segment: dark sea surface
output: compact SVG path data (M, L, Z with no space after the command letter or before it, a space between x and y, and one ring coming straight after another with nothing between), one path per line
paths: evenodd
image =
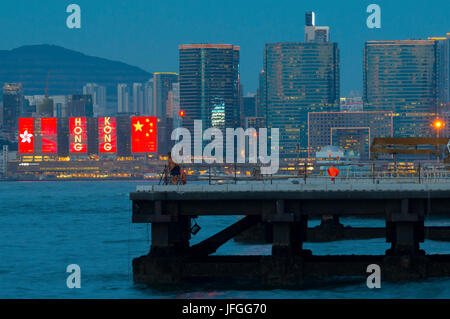
M372 290L367 288L365 279L323 283L301 290L228 290L217 287L209 288L187 287L177 290L160 290L133 283L131 263L133 258L147 254L149 249L149 227L141 224L131 224L131 213L129 195L138 185L149 184L149 182L4 182L0 183L0 298L277 298L450 298L450 279L437 279L399 284L382 283L382 289ZM315 255L337 254L383 254L388 247L384 239L374 239L361 241L345 241L321 244L305 243L305 249L311 249ZM204 217L197 220L202 227L201 232L193 238L193 244L204 239L236 221L237 217ZM217 255L246 254L270 254L271 245L245 245L230 241L218 250ZM66 266L77 263L81 268L81 289L68 289L66 285ZM427 241L422 246L429 254L441 253L450 254L450 243ZM348 218L343 220L345 225L373 227L385 225L381 220L361 220ZM450 225L450 220L433 220L432 225ZM311 226L317 225L318 221L310 221Z

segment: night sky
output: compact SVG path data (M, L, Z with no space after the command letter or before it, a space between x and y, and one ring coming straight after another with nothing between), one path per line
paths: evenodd
M279 0L275 1L223 0L193 0L189 1L175 0L110 0L106 1L92 0L17 0L0 2L1 38L0 49L11 49L28 44L55 44L87 54L120 61L140 67L149 72L167 71L178 72L178 45L186 43L230 43L241 46L241 79L246 93L256 91L259 72L262 68L264 43L287 41L304 41L304 11L316 11L316 25L327 25L331 27L331 41L339 43L341 55L341 95L345 96L352 90L362 92L362 54L364 41L371 40L425 39L429 36L443 36L450 31L450 0L444 0L371 0L333 0L307 1ZM82 11L82 28L78 30L68 29L66 25L66 7L72 3L80 4ZM366 7L372 3L380 4L382 11L382 29L368 29L366 25Z

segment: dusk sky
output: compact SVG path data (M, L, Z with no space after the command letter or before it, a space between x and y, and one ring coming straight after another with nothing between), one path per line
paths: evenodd
M245 92L256 92L258 75L262 68L265 43L288 41L304 41L304 11L316 11L316 25L326 25L331 27L331 41L339 43L341 58L341 95L345 97L352 89L362 93L362 56L364 41L371 40L424 39L430 36L443 36L450 31L450 0L444 0L394 0L351 0L339 1L333 0L307 1L279 0L275 1L261 0L257 1L241 0L193 0L189 1L175 0L168 1L154 0L111 0L107 1L89 0L17 0L1 2L0 17L2 32L0 49L9 50L23 45L36 44L55 44L87 54L120 61L140 67L149 72L167 71L178 72L178 45L188 43L229 43L241 46L241 78ZM66 28L66 6L72 3L80 5L82 10L82 28L78 30ZM372 3L380 5L382 12L382 29L368 29L366 25L366 7Z

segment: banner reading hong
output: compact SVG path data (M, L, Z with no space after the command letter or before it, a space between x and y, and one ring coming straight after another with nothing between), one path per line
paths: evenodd
M70 153L75 153L82 154L87 153L87 122L85 117L80 118L69 118L70 142Z

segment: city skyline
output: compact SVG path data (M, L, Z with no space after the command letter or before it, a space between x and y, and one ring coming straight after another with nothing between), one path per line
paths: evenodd
M341 50L341 95L346 96L355 90L362 94L362 55L365 41L407 39L425 39L430 36L440 36L450 31L450 26L445 13L449 11L450 5L447 1L434 1L430 4L414 1L377 1L382 11L382 29L368 29L366 25L368 1L350 1L337 5L329 0L311 5L285 1L277 5L267 1L258 2L257 6L253 2L239 3L239 10L235 10L234 1L221 4L202 1L186 4L176 1L170 5L160 2L137 1L126 5L120 1L110 1L107 5L85 1L77 1L82 10L82 29L72 31L65 26L67 4L51 0L46 0L21 6L6 2L0 16L8 32L5 36L1 49L10 49L28 44L49 43L81 51L85 54L104 57L138 66L149 72L177 71L178 61L177 45L189 43L230 43L241 46L241 81L244 86L244 94L256 92L259 73L262 69L264 47L266 43L304 40L304 12L313 11L317 12L316 24L331 26L331 42L338 42ZM44 15L48 24L35 28ZM133 23L120 23L133 16ZM119 27L126 24L127 28Z

